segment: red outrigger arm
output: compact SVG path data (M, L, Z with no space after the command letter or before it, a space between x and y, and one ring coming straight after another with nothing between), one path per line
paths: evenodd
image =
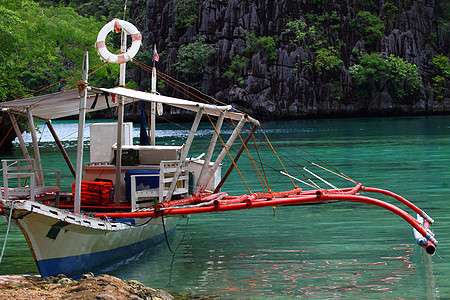
M213 212L239 210L263 207L304 204L322 203L340 201L354 202L363 203L380 207L388 210L398 215L406 221L425 239L422 243L425 248L427 246L435 248L438 243L433 234L428 227L422 224L405 211L390 203L366 196L361 196L358 192L362 191L383 194L394 198L403 203L423 218L429 224L434 221L428 215L416 206L404 198L396 194L389 191L375 188L367 188L358 183L355 187L346 189L318 190L302 191L302 189L297 189L276 193L255 193L250 195L230 196L226 193L204 194L183 199L160 203L154 208L141 211L117 213L96 213L95 217L115 219L128 218L143 218L176 215L182 215Z

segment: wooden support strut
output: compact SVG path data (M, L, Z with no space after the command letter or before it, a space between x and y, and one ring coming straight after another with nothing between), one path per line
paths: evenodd
M23 139L22 134L19 127L17 123L17 121L13 113L9 110L8 109L8 114L16 134L17 138L19 139L19 143L25 159L31 159L25 143Z
M189 135L187 139L181 155L180 157L180 161L179 162L172 181L165 199L165 201L170 201L171 198L176 187L178 179L182 171L182 167L184 164L190 148L195 135L197 131L198 126L201 120L201 118L203 114L203 108L199 108L197 112L196 116L191 128Z
M47 120L46 123L56 143L66 162L74 178L76 177L76 172L70 159L68 155L55 131L53 126L52 125L51 120Z
M45 185L42 170L42 165L40 157L39 147L37 137L36 130L34 126L34 121L32 112L31 107L28 107L27 109L29 125L31 135L33 143L34 156L35 158L37 169L38 169L37 174L37 184L42 186Z
M250 140L254 134L258 127L257 125L254 125L251 131L244 142L236 155L234 159L234 162L237 163L237 162L245 149ZM213 193L217 193L221 188L234 168L234 166L235 164L231 164L224 176L222 178L219 184L215 188Z
M229 138L227 142L218 156L213 166L209 171L205 177L206 179L203 183L199 191L200 194L203 193L206 187L216 171L223 160L228 151L231 147L242 128L247 120L247 115L242 116L242 117Z
M203 166L200 173L198 182L195 187L194 192L195 195L197 195L201 187L203 182L211 160L211 158L215 148L217 140L219 134L225 117L225 112L221 112L218 120L217 121L213 135L211 139L209 147L205 157Z

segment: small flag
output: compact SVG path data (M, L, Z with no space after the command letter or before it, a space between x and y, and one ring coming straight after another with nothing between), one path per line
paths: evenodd
M153 62L154 61L159 61L159 56L156 49L156 45L154 45Z

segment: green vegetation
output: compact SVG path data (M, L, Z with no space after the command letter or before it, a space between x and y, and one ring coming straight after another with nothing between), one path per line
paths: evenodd
M300 20L296 20L286 23L286 33L293 33L294 38L291 39L290 42L293 45L309 47L314 44L314 41L317 35L315 26L309 26L304 22Z
M241 75L241 71L244 67L245 63L246 62L250 60L246 57L238 54L234 56L232 63L228 71L225 72L222 77L225 78L233 79L237 81L237 83L241 85L244 84L244 79Z
M178 28L183 29L187 29L191 27L194 23L197 17L198 5L198 0L179 0L176 5L175 9L177 13L176 22L175 24Z
M450 79L450 59L446 56L441 54L436 56L432 59L434 66L436 74L432 79L433 83L431 89L436 95L437 99L443 99L445 94L449 90L446 84Z
M323 72L331 70L339 66L341 66L343 61L339 57L339 53L334 47L330 46L327 48L321 48L317 50L314 52L316 56L315 64L314 64L316 69L319 74L322 74Z
M244 50L245 57L250 57L254 54L261 51L265 53L270 60L276 60L275 45L275 41L273 37L268 36L264 36L256 37L254 32L246 32L245 39L248 45Z
M90 65L94 66L101 63L94 47L96 34L103 25L93 18L86 18L79 15L70 7L42 7L30 0L0 0L0 100L5 101L15 99L33 91L40 89L56 82L60 82L42 93L47 93L59 91L75 82L81 76L76 76L66 80L64 79L77 73L81 70L82 59L85 51L90 51ZM108 82L107 76L118 74L118 66L109 65L90 77L90 82L94 84L111 84L115 82Z
M176 70L182 73L186 76L192 76L197 78L205 72L208 72L208 59L215 51L215 47L211 45L206 43L206 36L201 36L194 42L186 45L182 45L179 49L175 65L174 65Z
M398 98L402 99L406 96L413 95L419 88L421 84L417 66L406 61L399 57L392 55L385 59L382 58L379 53L374 53L370 54L361 54L360 63L351 67L350 72L355 80L358 88L364 91L373 88L375 88L380 91L386 87L393 92Z
M375 15L367 11L359 11L356 17L353 21L354 26L358 31L363 39L366 40L369 45L375 45L377 41L381 38L385 30L385 27L381 20Z
M45 7L70 7L74 9L77 13L85 17L93 17L99 21L105 22L111 20L115 18L123 19L124 7L126 0L113 0L115 1L107 0L39 0L38 2ZM128 1L128 6L130 6L130 1Z
M246 31L244 34L244 38L246 45L243 51L243 55L236 54L233 58L233 60L228 70L223 74L222 78L228 78L235 81L240 85L244 84L244 79L241 74L246 62L250 61L251 58L254 54L259 53L267 58L272 61L276 60L276 55L275 51L276 43L274 38L270 36L261 36L257 37L253 31Z
M304 48L313 54L314 62L302 61L300 66L297 62L296 71L302 67L312 68L314 66L315 71L319 74L324 74L330 71L335 70L343 63L339 49L339 48L343 42L337 40L332 43L327 37L328 35L328 30L336 30L339 26L339 18L336 12L332 12L331 15L327 13L323 15L317 16L311 14L307 15L312 25L307 25L305 21L297 20L291 21L286 24L286 32L291 33L293 37L291 38L290 43L299 47Z
M383 6L384 15L384 19L387 19L394 15L394 14L398 12L398 7L394 4L392 0L386 0Z

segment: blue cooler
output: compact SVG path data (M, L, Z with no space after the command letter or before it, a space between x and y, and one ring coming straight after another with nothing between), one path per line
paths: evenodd
M159 188L159 176L146 177L142 176L143 177L137 176L136 179L136 190L145 189L150 189ZM136 175L159 174L159 170L128 170L125 174L126 194L126 198L127 200L131 200L131 175Z

